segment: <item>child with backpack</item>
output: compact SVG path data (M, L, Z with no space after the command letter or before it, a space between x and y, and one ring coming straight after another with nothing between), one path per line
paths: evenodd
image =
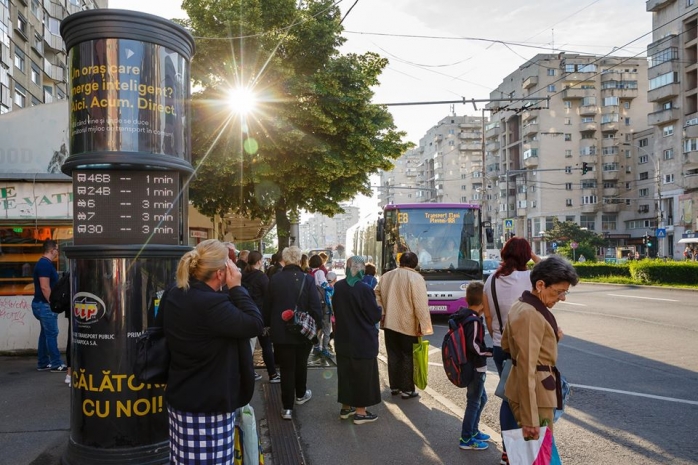
M481 414L487 401L487 396L485 390L485 385L487 357L492 357L492 349L486 347L484 325L481 318L483 313L483 283L479 281L468 283L466 290L466 300L468 308L461 307L451 318L458 324L463 324L468 362L474 371L472 378L467 384L466 405L459 444L460 449L469 450L487 450L490 436L478 430Z

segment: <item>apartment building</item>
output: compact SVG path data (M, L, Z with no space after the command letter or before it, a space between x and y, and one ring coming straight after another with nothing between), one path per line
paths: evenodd
M653 129L653 140L646 145L634 144L638 156L647 158L647 168L642 171L648 173L653 185L651 212L658 229L664 231L666 238L658 238L659 254L679 259L686 245L695 246L698 241L696 216L698 209L698 8L696 0L648 0L645 9L652 14L653 42L647 47L649 88L648 99L652 107L648 116L648 123Z
M61 20L68 15L85 9L106 8L108 0L0 0L0 114L23 108L66 98L67 90L67 58L64 44L59 31Z
M315 214L306 221L299 226L300 237L297 244L304 250L318 248L334 247L340 244L347 246L347 231L359 222L359 208L346 204L341 204L346 213L339 214L332 217L320 214Z
M633 242L634 233L626 226L638 216L638 200L635 191L635 161L631 158L634 133L648 128L647 117L652 108L647 102L647 64L645 58L605 57L561 53L537 55L506 77L490 97L494 99L540 97L540 100L514 101L510 104L490 103L487 107L491 115L485 131L485 177L487 184L483 220L492 222L496 245L500 245L511 233L529 239L538 254L549 254L553 246L543 241L543 232L552 227L553 219L574 222L587 229L605 235L609 246L622 246Z
M444 118L427 131L426 135L419 140L419 146L408 151L395 161L395 169L380 173L379 202L382 207L387 204L431 202L472 203L480 204L484 195L482 142L483 117L450 115Z

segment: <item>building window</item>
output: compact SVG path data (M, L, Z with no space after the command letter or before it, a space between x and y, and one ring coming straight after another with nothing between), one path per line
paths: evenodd
M26 105L26 90L20 85L16 83L15 82L15 86L14 103L19 107L24 108Z
M639 174L639 180L648 180L649 178L648 172L643 172Z
M585 228L590 231L594 231L595 229L595 216L589 215L580 215L580 227Z
M572 102L570 101L564 101L564 108L567 108L568 109L572 107Z
M644 189L639 189L639 196L642 197L647 197L648 195L648 189L646 188L642 188Z
M629 101L625 101L623 105L624 108L626 109L630 109L630 103Z
M564 120L564 124L566 125L570 125L572 124L571 122L571 118L565 118Z
M18 14L17 23L17 31L21 33L25 38L26 40L27 35L28 25L27 20L20 14Z
M33 47L39 54L43 54L43 39L41 35L35 32L34 37Z
M666 85L668 85L679 82L678 77L678 72L669 72L664 74L663 74L654 78L649 80L649 89L650 91Z
M569 191L572 190L572 183L566 183L565 185L565 189Z
M566 199L566 206L570 207L573 206L572 199Z
M659 51L652 55L649 60L650 61L649 66L652 67L657 66L665 62L679 59L678 58L678 47L670 47Z
M639 155L638 162L640 164L644 164L648 163L648 156L646 155L641 155L640 157Z
M461 203L467 203L467 197L463 196L461 198Z
M674 131L674 126L672 125L668 125L663 127L662 128L662 133L663 137L667 137L673 135Z
M648 146L649 142L649 140L645 138L646 139L640 139L638 143L639 147L644 147Z
M689 7L694 5L695 4L695 0L686 0L686 7Z
M572 167L570 166L565 166L565 173L567 174L571 174L572 172Z
M44 18L41 14L42 10L41 1L39 0L32 0L31 5L31 10L35 17L36 17L41 20Z
M32 82L38 86L42 85L41 84L41 71L39 67L34 63L32 61L31 66L31 78Z
M585 205L596 204L597 202L597 197L594 195L590 195L586 196L582 196L582 204Z
M557 71L553 68L548 68L547 71L547 75L550 76L555 76L555 71Z
M674 183L674 174L665 174L664 177L664 184L667 184Z
M631 124L631 118L627 117L624 120L625 127L626 126L630 126Z
M617 216L615 215L602 215L602 230L604 231L613 230L617 229Z
M607 97L603 99L603 105L604 107L609 106L615 106L619 105L619 97L613 96L611 97Z
M625 185L626 190L630 190L631 188L631 184L630 182L626 182Z
M664 150L663 155L664 159L667 160L673 159L674 155L673 154L673 149L666 149L668 150Z
M15 44L15 54L14 61L15 67L24 73L25 71L25 55Z
M555 92L555 85L553 84L551 84L547 86L548 93L549 92Z
M565 157L567 158L571 158L572 156L572 151L571 149L569 150L565 150Z
M564 141L570 141L572 140L572 136L571 133L565 133L564 136Z

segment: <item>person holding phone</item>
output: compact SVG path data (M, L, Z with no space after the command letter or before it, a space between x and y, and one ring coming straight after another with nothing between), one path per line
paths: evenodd
M233 432L236 409L250 403L254 390L254 369L249 339L262 333L263 325L261 313L245 288L241 286L242 275L236 265L228 256L228 247L218 240L212 239L202 242L183 256L178 265L176 285L169 290L162 315L164 330L171 356L168 383L165 395L169 415L170 459L172 463L188 463L193 456L204 462L233 463Z

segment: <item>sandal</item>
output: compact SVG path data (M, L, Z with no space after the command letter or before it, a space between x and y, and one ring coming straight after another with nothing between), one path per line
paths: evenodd
M400 390L398 389L391 389L391 395L395 396L396 395L400 394Z
M419 393L415 392L417 391L412 391L410 392L402 392L401 397L403 399L409 399L419 397Z

